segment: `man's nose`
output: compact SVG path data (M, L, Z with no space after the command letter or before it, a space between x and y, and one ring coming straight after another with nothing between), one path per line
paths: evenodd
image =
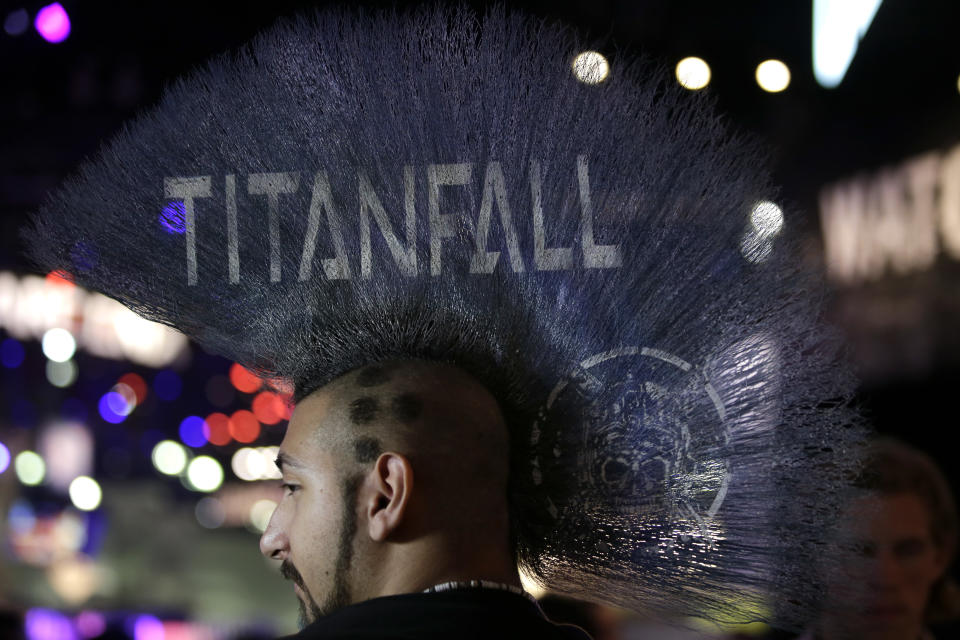
M282 560L285 559L288 551L288 540L280 525L277 510L275 510L269 521L268 525L260 539L260 550L263 555L269 558Z

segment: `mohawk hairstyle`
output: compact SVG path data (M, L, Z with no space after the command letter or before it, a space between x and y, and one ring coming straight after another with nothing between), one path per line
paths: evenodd
M346 372L385 360L419 359L452 363L476 377L498 399L511 431L511 504L518 560L535 578L556 591L637 609L729 619L769 619L770 602L790 603L777 611L779 625L794 626L809 616L816 589L811 559L845 495L863 431L849 403L854 382L838 359L839 344L818 322L817 281L800 272L789 232L775 238L750 231L750 210L757 202L775 196L756 147L730 132L704 96L680 91L662 68L648 61L617 60L603 82L579 82L571 71L573 57L585 48L568 30L498 8L479 15L461 6L398 12L327 11L281 22L235 54L220 56L168 89L158 106L130 123L44 205L25 232L30 254L42 268L68 270L80 284L112 296L142 315L181 330L207 349L294 384L300 398Z

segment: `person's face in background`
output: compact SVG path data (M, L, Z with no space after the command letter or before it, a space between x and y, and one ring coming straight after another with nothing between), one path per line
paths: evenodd
M845 515L846 538L855 552L836 558L830 570L827 598L829 611L824 622L824 634L828 637L874 638L880 640L916 640L919 635L932 586L945 570L946 554L934 542L929 511L921 497L904 492L890 494L874 494L857 499Z

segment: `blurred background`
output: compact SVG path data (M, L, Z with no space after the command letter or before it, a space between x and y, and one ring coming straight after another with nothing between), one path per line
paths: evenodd
M235 48L278 19L319 4L293 1L210 3L146 0L134 3L3 2L0 21L0 454L0 609L19 612L31 639L96 637L114 629L138 640L255 637L295 630L296 605L290 588L257 550L257 539L279 494L273 461L290 410L286 391L93 293L80 290L59 274L34 273L21 256L17 230L47 194L130 118L158 101L166 85L212 55ZM955 45L960 3L950 0L784 0L773 2L666 0L544 0L510 3L575 27L612 67L625 57L643 53L662 60L688 90L711 93L734 127L762 140L772 151L771 169L782 192L757 215L757 235L795 234L805 245L804 257L828 281L827 315L849 340L851 357L862 380L860 398L877 430L925 449L945 469L956 494L958 476L954 460L955 398L960 389L960 49ZM763 251L752 250L744 259L763 260Z

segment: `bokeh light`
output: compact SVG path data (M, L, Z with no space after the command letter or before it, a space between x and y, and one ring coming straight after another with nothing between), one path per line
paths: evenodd
M26 31L30 24L29 15L26 10L21 8L13 11L8 14L4 21L4 29L7 34L13 36L17 36L21 35Z
M277 506L277 503L269 499L259 499L251 507L248 518L248 522L255 531L262 533L266 530L273 513Z
M144 614L135 617L132 624L133 632L133 640L165 640L165 634L163 624L159 619L154 616L148 614Z
M76 640L77 636L68 617L56 611L47 609L34 608L27 611L24 618L24 629L27 640Z
M8 448L4 443L0 442L0 474L4 473L10 465L11 457L10 452Z
M181 421L179 428L179 433L181 441L188 446L195 448L201 447L207 443L207 438L205 434L206 425L202 417L194 416L188 416Z
M171 201L162 209L158 217L159 222L161 226L167 233L174 234L181 234L185 233L186 227L185 221L186 213L185 206L182 201Z
M76 241L71 249L70 254L71 261L77 270L85 272L94 268L99 263L99 254L95 246L82 241Z
M164 370L157 373L153 382L153 387L154 391L159 398L168 402L176 400L179 397L182 390L182 380L176 373L170 370Z
M758 84L763 90L772 93L782 92L789 86L791 78L791 74L789 69L786 64L779 60L771 59L760 63L756 69L755 77Z
M117 424L124 421L129 413L128 409L129 405L123 395L114 391L110 391L102 396L98 404L98 410L103 420L113 424Z
M245 447L237 450L232 457L231 462L231 467L235 475L240 479L246 481L251 481L260 480L267 470L267 462L259 450L253 448Z
M230 430L230 419L224 414L219 412L210 414L205 418L204 423L203 436L212 444L220 446L228 444L232 438Z
M784 217L782 209L774 203L769 201L760 201L753 206L750 218L753 227L757 234L766 237L773 236L779 233L783 227Z
M49 284L54 286L69 287L74 287L75 285L73 276L68 272L60 269L49 272L45 277L45 281Z
M195 490L205 492L212 492L219 488L223 481L224 476L222 467L214 458L207 456L198 456L188 464L186 476L190 486Z
M38 453L27 450L19 453L14 460L14 466L15 472L20 482L25 485L32 486L39 485L44 479L46 472L46 466L44 461Z
M199 500L195 508L195 515L199 524L205 528L210 529L214 529L222 526L226 518L226 511L223 504L219 499L212 497L206 497Z
M264 480L279 479L283 476L275 463L280 447L274 446L266 447L244 447L237 450L231 460L231 468L239 479L250 482Z
M82 611L74 619L76 628L82 638L92 638L102 635L106 630L106 620L102 613L94 611Z
M575 77L581 82L587 84L598 84L604 81L608 77L610 69L609 63L605 57L600 53L595 51L586 51L577 55L572 62L572 69Z
M136 373L131 372L121 376L117 381L117 384L124 384L132 390L135 396L135 400L137 404L142 404L146 399L148 392L148 388L144 379Z
M47 41L51 43L58 43L63 41L69 36L71 29L70 19L67 13L60 3L54 3L41 8L34 21L34 25L38 33Z
M229 370L229 377L231 382L236 389L245 393L253 393L257 391L262 387L263 381L257 376L239 364L234 363Z
M709 83L711 79L711 71L709 66L706 61L698 57L691 56L683 59L677 63L675 72L677 80L682 87L691 90L699 90L705 88Z
M24 499L18 499L13 502L9 509L7 516L7 520L8 526L11 532L17 534L26 534L33 530L37 521L35 512L31 503Z
M22 344L14 338L5 338L0 345L0 360L4 367L12 369L20 366L23 362L25 358L25 350Z
M93 435L83 424L74 422L52 422L44 426L38 437L37 450L46 464L45 483L59 490L65 490L76 477L90 474L93 467L95 445Z
M229 420L229 431L232 438L241 443L249 443L255 441L260 435L261 429L260 424L252 412L245 410L238 410L232 414Z
M284 401L278 394L268 391L262 391L255 396L252 403L252 410L258 421L267 425L273 425L283 420L286 413L286 406Z
M72 334L68 331L62 328L52 328L45 332L41 340L43 354L52 361L59 362L64 362L72 358L76 350L76 342Z
M69 490L69 495L75 507L84 511L92 511L98 507L102 498L102 491L97 481L88 476L79 476L70 483Z
M772 237L759 234L752 230L746 233L742 239L740 248L742 256L748 261L755 264L763 262L772 254L773 242Z
M162 473L166 475L179 475L186 467L188 459L187 452L183 446L176 442L171 440L165 440L158 443L153 449L151 455L151 459L155 468Z
M48 382L53 386L60 388L66 388L71 386L77 380L78 374L78 368L74 360L68 360L64 362L57 362L49 359L46 364L45 372Z
M111 388L111 391L122 396L123 402L121 405L115 398L111 400L111 408L118 412L128 415L138 405L138 397L135 391L128 385L122 382L119 382Z

